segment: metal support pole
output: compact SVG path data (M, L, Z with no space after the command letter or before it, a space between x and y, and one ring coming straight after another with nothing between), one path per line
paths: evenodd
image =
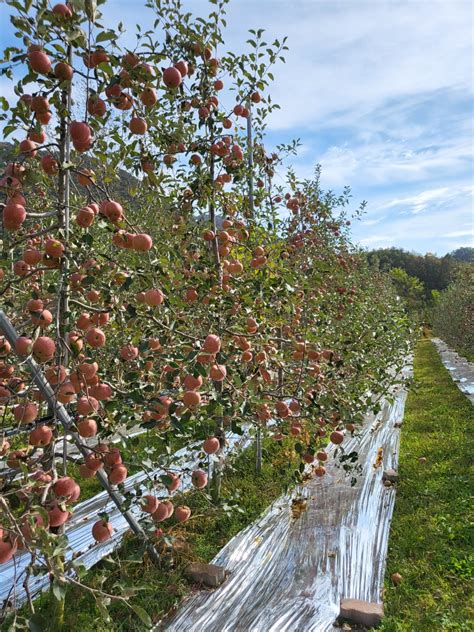
M249 113L247 119L247 152L248 174L247 179L248 185L249 209L250 217L254 218L254 194L253 171L254 162L253 157L253 147L252 124L252 112L251 101L249 100L247 104L247 108Z
M250 98L247 103L248 114L247 121L247 166L248 170L247 177L249 208L249 217L253 220L255 211L254 198L254 191L253 170L254 166L253 153L252 118L252 107ZM262 468L262 439L260 426L258 424L256 431L256 458L255 465L257 473L260 473Z
M210 161L210 169L209 173L211 185L211 197L209 203L209 215L215 235L214 239L212 243L216 273L217 286L222 287L223 275L219 252L218 229L214 198L215 158L211 152ZM217 455L219 458L218 462L213 464L212 473L212 493L213 497L216 502L220 499L223 471L222 455L225 445L224 422L222 416L217 416L215 423L215 436L220 440L220 447ZM219 396L222 392L223 385L222 381L214 381L213 385ZM210 143L214 143L214 130L212 121L209 122Z
M68 128L68 120L70 116L72 104L72 83L70 82L61 92L61 102L62 106L60 120L59 174L58 183L58 221L66 250L61 260L60 278L56 322L58 341L57 364L67 366L69 353L67 345L64 343L65 333L68 329L69 311L69 267L70 247L69 243L70 233L70 172L69 168L71 144ZM67 473L67 440L65 435L63 441L63 474ZM72 67L72 47L69 43L67 50L67 63Z

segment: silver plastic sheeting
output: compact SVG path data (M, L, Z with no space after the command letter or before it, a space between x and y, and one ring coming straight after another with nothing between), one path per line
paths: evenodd
M67 553L68 560L74 555L77 562L89 568L117 548L129 528L128 523L105 491L75 506L73 515L66 524L66 533L69 543ZM18 553L10 562L0 565L0 604L7 598L18 606L27 600L24 587L25 571L31 559L30 554ZM196 468L202 457L201 444L183 448L175 453L173 462L175 467L190 470L183 475L180 491L185 491L191 488L191 471ZM98 512L107 512L114 531L112 538L104 543L100 544L95 543L91 534L92 525L98 519ZM247 447L252 439L247 433L242 436L227 432L227 453ZM49 587L48 576L30 576L29 589L32 596ZM125 491L141 486L144 492L146 488L142 484L151 473L139 472L125 479ZM131 513L140 518L147 516L136 504L131 507ZM155 490L156 497L169 496L165 490ZM159 475L165 473L161 468L150 475Z
M474 406L474 363L472 363L448 347L444 341L438 338L433 338L432 341L437 349L443 364L450 373L453 380L457 386Z
M384 487L382 480L382 470L397 467L400 434L399 425L403 417L407 391L401 387L394 391L393 402L385 401L381 413L367 417L359 435L343 442L346 453L357 450L362 468L355 485L351 486L351 475L347 475L331 460L324 478L313 478L290 494L280 497L262 517L231 540L212 562L224 566L230 576L221 587L212 592L201 591L185 601L173 619L161 623L157 629L175 632L312 632L334 631L333 624L339 613L340 599L344 597L380 602L390 525L395 499L395 487ZM300 499L306 502L306 508L297 518L292 511L292 503ZM376 467L382 449L382 462Z

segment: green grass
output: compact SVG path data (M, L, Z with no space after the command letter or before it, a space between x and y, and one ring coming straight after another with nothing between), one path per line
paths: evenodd
M255 475L254 463L255 455L253 446L237 457L232 468L228 470L224 479L222 496L229 507L238 495L242 511L230 511L221 506L214 506L208 497L197 491L190 492L181 499L175 498L175 504L185 504L191 507L194 516L186 523L178 525L172 520L162 528L175 538L173 552L161 543L162 565L158 568L151 563L139 548L136 540L130 537L119 550L95 566L84 578L84 583L95 588L100 588L112 594L122 594L130 587L139 587L140 591L130 599L130 603L145 610L154 623L173 608L192 588L183 573L185 566L191 561L210 561L229 540L257 517L294 482L294 472L299 460L288 444L280 444L268 439L264 443L264 463L261 475ZM64 626L60 627L51 622L52 598L46 593L35 602L42 632L61 630L88 632L126 632L145 631L146 627L133 610L123 604L111 603L109 610L112 620L108 624L101 615L93 597L78 588L72 587L67 590L66 596ZM8 630L8 623L0 628ZM27 615L24 608L21 615Z
M459 390L442 364L434 345L426 338L418 343L415 356L414 369L415 386L408 397L402 430L399 472L400 476L390 537L384 600L386 617L381 628L384 632L449 632L474 630L474 614L472 596L473 562L473 500L474 480L472 467L474 410L468 400ZM395 572L402 574L402 582L395 588L389 577ZM419 463L419 457L426 457L426 463Z
M458 352L461 354L459 355L463 355L469 362L474 362L474 352L466 351L464 353Z

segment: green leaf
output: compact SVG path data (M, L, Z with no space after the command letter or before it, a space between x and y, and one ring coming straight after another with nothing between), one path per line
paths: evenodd
M91 246L92 245L94 240L92 234L88 233L85 233L82 237L82 242L89 246Z
M105 621L105 622L109 623L111 621L109 613L107 608L103 601L97 598L96 603L98 608L101 614Z
M66 594L66 590L65 586L60 584L55 580L53 583L52 587L52 591L55 598L59 601L65 600L64 599Z
M96 43L112 40L116 39L116 35L114 31L102 31L96 38Z
M114 75L113 70L110 64L106 62L102 62L96 67L106 73L106 74L110 76Z
M130 604L134 612L147 627L151 627L152 623L152 621L150 617L146 611L140 606L134 605L135 604Z
M42 616L36 613L29 618L27 622L28 628L31 632L43 632L46 628L46 621Z
M63 46L59 45L61 44L54 43L52 46L60 53L65 56L66 54L66 52Z
M79 28L75 29L71 33L66 36L68 42L72 42L80 38L85 38L85 34L83 30Z
M94 22L97 16L97 4L96 0L85 0L84 7L85 12L88 18L93 22Z
M195 368L199 375L200 375L203 377L207 377L207 373L206 369L204 365L198 362L195 367Z

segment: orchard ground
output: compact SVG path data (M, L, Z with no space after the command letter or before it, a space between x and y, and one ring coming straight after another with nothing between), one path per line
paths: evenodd
M473 448L470 432L474 416L472 407L453 382L430 340L424 339L417 344L414 363L414 385L409 394L403 424L396 505L390 536L384 600L386 616L380 629L387 632L422 630L466 631L473 614L467 598L472 577L472 535L467 518L470 510L469 491L472 485L469 457ZM155 622L178 605L181 598L195 588L184 577L184 567L190 561L210 561L228 540L253 520L292 483L290 463L297 465L296 453L291 458L291 446L265 442L267 456L261 476L255 478L253 446L242 453L225 479L225 498L240 497L241 510L228 513L222 508L213 508L202 494L194 492L186 496L186 503L192 508L195 517L184 525L174 526L176 536L187 535L171 556L167 556L161 569L148 562L142 563L142 552L136 550L136 541L130 538L120 550L98 564L88 575L88 584L94 587L119 585L125 590L139 585L140 589L132 600L134 605L145 609ZM111 606L112 624L104 621L92 598L79 589L69 588L66 596L65 629L98 630L137 631L145 629L133 610L119 604ZM54 604L47 594L38 599L38 621L47 620L48 609ZM402 575L401 583L395 587L389 578L394 572Z
M137 540L130 537L121 548L99 563L87 575L87 585L111 591L137 589L137 595L131 599L133 605L148 612L152 621L156 622L177 605L182 598L193 589L183 574L186 565L192 561L209 562L225 544L231 538L260 515L269 505L292 485L294 468L298 466L299 458L288 441L280 443L268 439L264 444L264 458L262 473L255 477L255 448L251 447L244 451L229 468L224 480L223 495L227 500L222 506L213 506L204 494L196 491L186 494L185 503L193 510L193 518L184 524L174 524L168 531L169 535L176 537L174 551L162 546L163 562L159 568L147 560L143 561L143 550L137 550ZM67 589L63 630L79 630L83 632L107 632L114 630L125 632L143 631L145 627L133 610L119 603L110 605L111 622L105 622L92 596L79 589L71 587ZM54 622L50 628L48 613L56 609L56 600L45 593L37 601L37 621L43 631L54 632L57 628ZM11 617L0 629L5 631L9 629Z

